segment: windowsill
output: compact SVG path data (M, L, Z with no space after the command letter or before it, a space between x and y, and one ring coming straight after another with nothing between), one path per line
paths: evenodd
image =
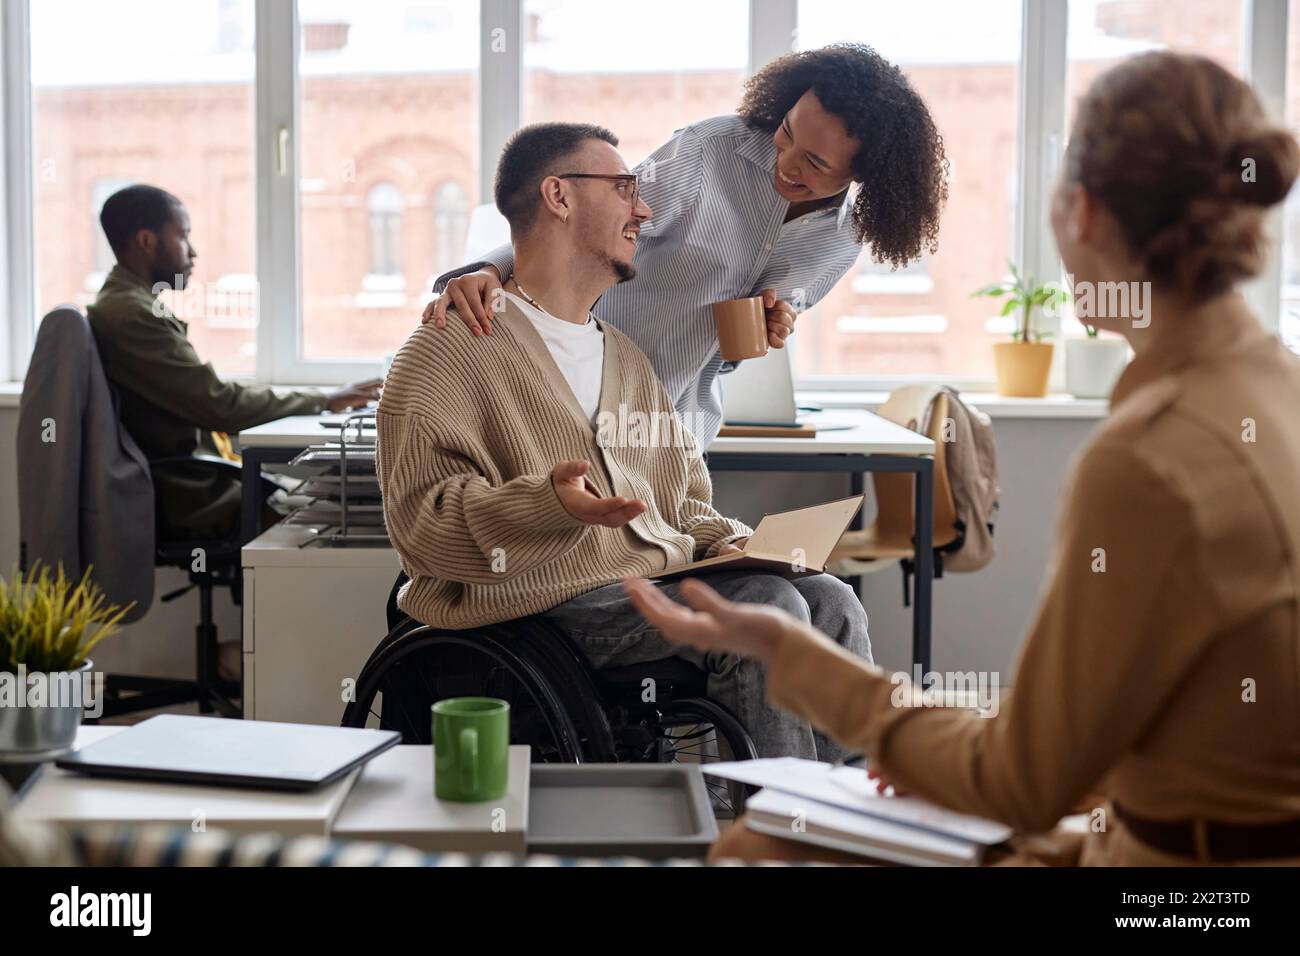
M1081 399L1065 394L1052 394L1042 399L1008 398L991 393L961 392L964 398L994 419L1101 419L1108 413L1108 401L1103 399ZM796 393L798 403L819 405L825 408L863 408L874 411L886 400L888 393L879 391L823 391L801 390ZM18 407L22 388L22 382L0 382L0 408Z
M1053 393L1044 398L1012 398L991 393L961 391L961 397L994 419L1100 419L1106 416L1109 402L1105 399L1080 399L1064 393ZM796 392L797 403L832 408L863 408L875 412L888 397L888 393L881 391L828 391L800 390Z

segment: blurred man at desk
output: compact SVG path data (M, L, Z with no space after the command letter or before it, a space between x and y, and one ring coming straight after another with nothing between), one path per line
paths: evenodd
M360 382L328 394L313 389L278 393L268 386L239 384L221 379L210 363L202 361L187 338L187 325L157 298L163 289L184 290L198 255L190 240L190 219L181 201L161 188L134 184L112 195L103 206L100 221L117 261L88 313L106 375L118 392L123 425L150 460L199 454L219 455L235 460L227 435L286 416L348 410L378 397L380 379ZM237 528L240 510L239 479L196 469L193 474L176 471L155 475L156 509L159 536L172 539L227 537Z

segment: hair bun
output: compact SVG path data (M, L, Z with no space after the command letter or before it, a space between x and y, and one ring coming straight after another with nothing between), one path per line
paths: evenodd
M1289 132L1275 127L1268 127L1242 136L1235 140L1227 151L1219 185L1222 194L1242 203L1264 207L1272 206L1286 197L1300 172L1300 146Z

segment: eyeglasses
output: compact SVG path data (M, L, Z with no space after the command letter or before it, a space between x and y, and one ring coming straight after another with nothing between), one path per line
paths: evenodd
M613 181L618 183L617 190L622 197L630 202L631 207L635 210L637 204L639 183L635 173L619 174L567 173L556 175L561 179L599 179Z

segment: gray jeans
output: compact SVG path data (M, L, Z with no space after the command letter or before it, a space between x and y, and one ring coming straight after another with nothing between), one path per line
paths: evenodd
M630 665L676 656L689 660L708 674L708 696L733 711L752 737L760 757L792 756L829 761L845 756L845 750L797 716L768 704L764 666L732 654L707 653L669 642L643 618L625 594L620 582L587 593L545 612L545 616L567 632L585 652L595 668ZM851 652L871 661L866 613L852 588L832 575L819 574L793 579L771 574L733 572L708 575L703 580L729 600L777 606L819 630ZM669 597L678 601L678 580L656 585Z

